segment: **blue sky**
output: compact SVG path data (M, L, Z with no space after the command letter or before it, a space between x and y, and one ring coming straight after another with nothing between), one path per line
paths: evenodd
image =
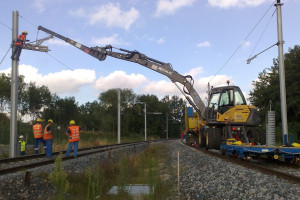
M125 1L115 0L82 0L1 0L0 27L1 36L0 55L1 60L10 46L11 38L12 11L19 10L19 32L25 30L30 34L26 37L32 41L48 36L41 31L37 32L37 26L41 25L47 28L90 47L110 45L130 50L136 50L162 62L171 63L174 69L181 74L191 74L195 80L195 87L204 100L207 82L216 87L226 84L226 80L230 80L231 84L238 85L247 96L252 87L252 81L257 79L259 72L273 65L273 58L277 58L279 50L276 46L260 55L248 65L246 61L254 50L253 55L269 47L277 42L277 35L276 12L272 18L276 6L270 6L276 1L270 0L130 0ZM179 91L169 79L164 76L137 64L109 57L101 62L58 39L53 39L44 43L52 51L45 53L23 50L20 60L19 73L25 75L26 82L33 81L38 85L47 85L52 92L57 94L61 97L74 96L80 104L97 99L100 93L112 88L131 88L137 94L154 94L161 98L166 95L180 95ZM299 45L300 22L299 18L300 0L282 0L283 25L284 53L295 45ZM0 73L9 73L11 69L10 51L8 55L0 66ZM224 65L265 13L266 15L232 58Z

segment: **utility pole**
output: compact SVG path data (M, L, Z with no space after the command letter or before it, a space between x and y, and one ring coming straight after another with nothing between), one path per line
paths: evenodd
M18 70L19 61L12 59L11 83L11 109L10 130L10 149L9 154L10 158L13 158L17 156L16 150L17 144L17 114L18 92L18 79L19 75ZM18 36L19 16L18 11L13 11L12 16L12 52L13 54L15 47L15 40L16 42ZM37 43L35 44L24 44L23 49L24 49L43 52L47 52L49 51L47 46L41 46L40 44L44 41L51 38L52 37L48 37L43 39L35 41Z
M9 154L10 152L10 158L14 158L17 154L16 155L17 133L17 111L18 91L18 61L17 61L13 59L12 61L11 82L11 109L10 130L10 149ZM16 41L17 40L18 32L18 20L19 16L18 11L13 11L12 18L12 41ZM12 47L12 52L14 52L15 46Z
M277 0L277 4L275 4L277 12L277 24L278 40L278 44L279 64L279 70L280 88L280 92L281 108L282 128L283 139L283 143L284 145L288 143L288 132L287 117L286 98L285 76L284 58L283 53L283 46L284 40L283 42L282 25L282 18L281 7L283 4L279 1L281 0Z
M166 139L168 139L168 113L166 113Z
M118 89L118 131L117 129L118 133L118 144L120 144L120 134L121 136L120 132L121 122L121 118L120 115L121 117L120 110L121 106L120 105L121 100L121 96L120 92L121 94L121 89Z
M144 102L144 108L145 118L144 116L145 123L144 121L145 127L145 141L147 141L147 125L146 114L147 116L146 107L146 102Z

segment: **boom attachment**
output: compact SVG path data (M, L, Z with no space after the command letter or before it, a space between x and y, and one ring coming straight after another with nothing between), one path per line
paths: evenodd
M88 47L75 41L61 35L39 25L38 30L41 30L62 40L68 43L103 62L106 58L106 56L110 56L119 59L136 63L155 71L162 74L166 76L176 85L186 98L187 100L193 107L204 120L204 114L206 108L200 97L196 91L193 86L193 80L192 76L188 75L189 76L184 76L180 74L172 68L171 64L162 62L158 60L149 57L137 51L132 51L120 48L114 47L110 45L103 47ZM178 86L177 82L184 86L182 91ZM113 49L119 50L119 52L113 51ZM188 97L191 96L191 98Z

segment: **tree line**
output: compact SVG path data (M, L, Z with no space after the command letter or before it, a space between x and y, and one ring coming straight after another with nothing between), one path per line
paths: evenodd
M274 110L276 115L277 139L282 141L281 130L281 112L280 95L279 72L279 63L278 59L273 59L273 64L270 68L266 68L258 74L258 79L252 83L254 89L250 93L250 102L259 109L261 121L263 127L265 126L266 118L266 114L269 109ZM285 75L286 93L287 113L287 117L289 133L293 133L300 140L300 46L295 44L294 48L289 48L288 52L284 54Z
M118 101L117 93L118 89L111 89L105 92L99 94L98 99L81 105L76 101L75 97L69 97L61 98L56 94L51 93L47 86L38 86L34 83L24 83L24 76L19 76L18 93L18 123L24 124L24 115L34 121L38 118L42 118L45 121L52 119L56 127L67 127L70 120L74 120L86 131L100 131L115 134L117 133L117 105ZM135 102L146 102L147 108L147 134L160 137L166 137L167 122L168 126L169 137L179 137L184 121L184 109L186 102L177 96L166 96L160 100L154 95L137 95L130 89L121 89L121 135L140 134L144 134L144 104L135 104ZM0 74L0 114L2 124L1 135L4 133L9 134L9 119L5 113L10 113L11 97L11 79L10 75ZM156 115L150 113L158 112L162 114Z

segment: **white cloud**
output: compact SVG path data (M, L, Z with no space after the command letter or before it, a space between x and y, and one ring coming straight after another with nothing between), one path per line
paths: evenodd
M203 68L201 67L196 67L198 68L193 68L189 71L186 73L184 74L186 75L190 75L194 78L200 74L204 73L203 72Z
M153 81L146 85L141 89L140 93L153 94L158 95L159 97L167 95L172 95L176 94L177 95L181 94L180 92L174 84L170 81L167 81L163 80L161 81Z
M138 74L127 74L123 71L115 71L104 77L100 77L96 82L94 86L97 89L101 91L105 91L112 88L131 88L136 89L142 85L143 83L147 82L147 80L144 75Z
M96 78L94 70L81 69L77 69L72 71L70 70L64 70L59 72L51 73L47 75L43 75L38 73L38 69L30 65L25 65L21 64L23 65L19 65L19 74L25 76L24 81L27 83L31 82L35 82L38 87L44 85L48 87L51 92L59 94L64 93L74 93L78 92L80 87L94 82ZM11 68L4 70L0 71L0 73L7 73L5 74L11 73Z
M92 43L96 45L103 46L110 44L113 45L128 45L130 44L126 42L119 38L118 34L115 34L109 37L95 38L93 36L92 41Z
M251 42L249 41L244 41L243 46L244 49L246 49L250 47L251 46Z
M49 74L45 76L41 79L36 82L40 85L47 85L52 93L53 92L60 94L61 93L74 93L78 92L80 87L84 85L93 83L96 80L95 71L91 70L83 69L77 69L72 71L70 70L64 70L60 72L52 73Z
M156 41L159 45L160 44L165 42L164 38L161 38Z
M161 80L163 81L152 81L143 87L139 92L139 93L143 94L147 93L156 95L159 97L157 98L162 98L166 95L170 95L171 96L176 95L180 97L185 99L181 92L180 91L175 85L173 82L169 81ZM226 81L231 79L231 77L224 75L218 75L213 78L212 76L208 77L194 78L194 83L193 87L197 92L204 103L208 102L207 101L207 85L210 80L210 86L218 87L227 85ZM191 71L198 71L198 74L201 70L200 66L199 68L195 68L195 70L192 69ZM178 82L178 86L182 89L183 89L183 85L179 83ZM232 82L231 85L234 85L234 82Z
M199 47L210 47L211 45L209 41L205 41L196 45Z
M157 5L157 6L155 14L156 17L159 17L163 15L168 15L175 14L176 11L181 8L187 6L191 6L196 1L194 0L158 0Z
M70 44L62 40L56 39L57 38L53 38L51 39L46 41L45 43L51 45L55 45L66 46L70 45Z
M48 0L34 0L33 5L36 9L37 7L37 11L41 13L42 12L44 12L46 8L45 9L46 4L50 1Z
M125 11L121 10L119 2L115 4L111 3L107 3L107 4L96 7L92 9L80 9L75 11L71 11L70 14L74 15L79 17L88 18L88 23L91 25L104 24L110 27L120 27L125 29L128 30L133 23L139 18L139 11L132 7L129 11Z
M242 7L253 6L257 6L263 4L265 2L269 2L272 0L208 0L208 2L211 6L216 7L222 8L226 9L232 7Z

